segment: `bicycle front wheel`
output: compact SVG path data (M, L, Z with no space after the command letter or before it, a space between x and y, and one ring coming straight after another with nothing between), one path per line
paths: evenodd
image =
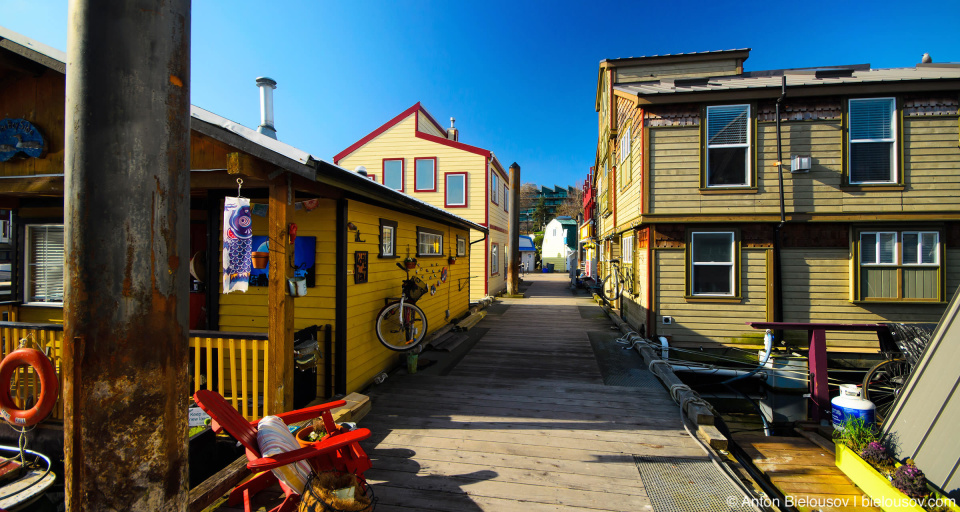
M423 340L427 331L427 318L423 311L416 304L403 303L401 308L401 302L394 302L384 307L377 316L376 325L376 333L379 340L385 347L395 351L408 351L419 345Z
M604 299L611 302L617 300L621 296L623 289L623 285L616 273L610 273L604 280L600 289L600 292Z
M894 359L884 361L874 366L865 376L862 385L863 397L876 405L875 413L877 422L882 424L883 420L889 415L896 399L899 395L911 372L911 367L905 359Z

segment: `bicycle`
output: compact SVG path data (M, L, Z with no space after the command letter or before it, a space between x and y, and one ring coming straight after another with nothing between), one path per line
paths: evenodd
M602 298L609 302L619 299L625 289L632 294L633 290L632 281L619 265L620 261L619 257L608 260L611 266L611 268L601 283L599 291Z
M410 351L418 346L423 340L427 331L427 318L423 310L415 304L428 290L426 284L416 276L410 278L408 269L404 265L397 263L398 267L407 273L407 278L401 283L401 298L385 305L377 315L375 331L380 342L389 349L400 352Z

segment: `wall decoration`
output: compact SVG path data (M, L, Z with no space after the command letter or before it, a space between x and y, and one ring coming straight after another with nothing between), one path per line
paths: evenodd
M435 296L437 289L436 285L431 285L430 288L430 294Z
M368 265L368 251L355 251L355 257L354 280L355 284L360 284L367 283L369 270Z
M24 119L9 119L0 120L0 162L4 162L9 160L19 153L23 153L29 157L38 158L43 154L46 146L42 136L38 129L31 123Z
M445 283L447 279L447 273L448 275L447 267L443 267L440 274L440 282Z
M294 255L293 259L294 277L300 277L305 278L307 288L315 287L316 236L297 236L294 242ZM250 286L268 286L269 278L269 244L268 237L258 235L252 237L252 267L250 279Z
M235 291L247 292L251 271L251 251L252 223L250 215L249 199L241 197L225 197L223 228L223 254L222 258L223 274L223 294Z

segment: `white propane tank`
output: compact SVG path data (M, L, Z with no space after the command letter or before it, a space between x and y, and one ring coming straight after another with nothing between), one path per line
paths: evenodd
M855 384L842 384L840 387L840 395L831 400L832 408L832 422L835 430L840 430L848 417L858 417L862 419L865 425L871 425L875 423L875 405L868 400L860 397L860 389Z

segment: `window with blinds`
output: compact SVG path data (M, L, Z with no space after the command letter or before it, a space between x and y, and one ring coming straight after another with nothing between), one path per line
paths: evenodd
M30 303L62 304L64 292L64 225L26 225L25 230L25 302Z
M896 126L895 121L895 98L870 98L868 99L850 99L848 104L849 180L850 184L891 183L897 181L895 159Z
M722 106L708 106L706 110L706 177L705 182L708 187L750 186L749 158L750 138L750 105L724 105Z

